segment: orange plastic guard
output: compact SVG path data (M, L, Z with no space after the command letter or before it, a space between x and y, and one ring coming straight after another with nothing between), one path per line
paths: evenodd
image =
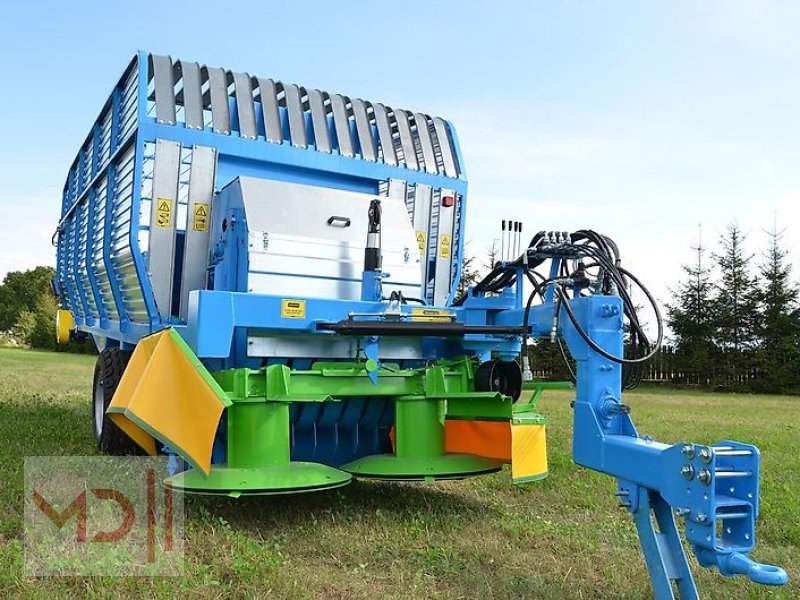
M525 422L525 418L520 415L520 418L514 417L511 421L445 420L445 443L447 452L474 454L511 464L511 471L513 484L541 479L547 476L548 472L545 424Z

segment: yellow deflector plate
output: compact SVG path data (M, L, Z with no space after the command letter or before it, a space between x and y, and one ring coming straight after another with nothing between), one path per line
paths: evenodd
M143 338L137 345L107 411L113 422L150 455L156 455L155 438L183 457L187 462L207 475L211 467L212 446L222 412L231 403L224 392L177 332L171 328Z

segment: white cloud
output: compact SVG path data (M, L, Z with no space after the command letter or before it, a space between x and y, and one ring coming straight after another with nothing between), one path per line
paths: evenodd
M728 0L724 2L702 2L699 6L699 20L697 26L711 33L730 38L748 49L770 54L800 54L800 41L796 33L800 27L800 5L792 0L778 1Z

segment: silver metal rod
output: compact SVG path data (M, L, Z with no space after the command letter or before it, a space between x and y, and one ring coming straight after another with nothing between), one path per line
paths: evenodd
M746 477L752 477L752 471L721 471L717 470L714 477L721 478Z

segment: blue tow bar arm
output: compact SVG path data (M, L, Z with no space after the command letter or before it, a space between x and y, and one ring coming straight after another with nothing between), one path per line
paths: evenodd
M748 556L755 543L755 522L758 517L760 454L755 446L729 441L707 446L685 443L669 445L639 436L621 395L621 364L603 356L591 347L570 322L563 319L560 330L577 364L576 395L574 418L573 456L576 463L617 478L620 506L632 513L657 600L674 599L676 587L681 599L699 598L678 531L675 514L685 519L686 538L701 566L708 568L716 567L724 576L745 575L755 583L770 585L787 584L788 576L782 568L757 563ZM623 324L619 297L598 295L569 300L572 310L583 331L609 356L623 356ZM532 308L528 322L534 335L547 331L552 325L552 305Z

